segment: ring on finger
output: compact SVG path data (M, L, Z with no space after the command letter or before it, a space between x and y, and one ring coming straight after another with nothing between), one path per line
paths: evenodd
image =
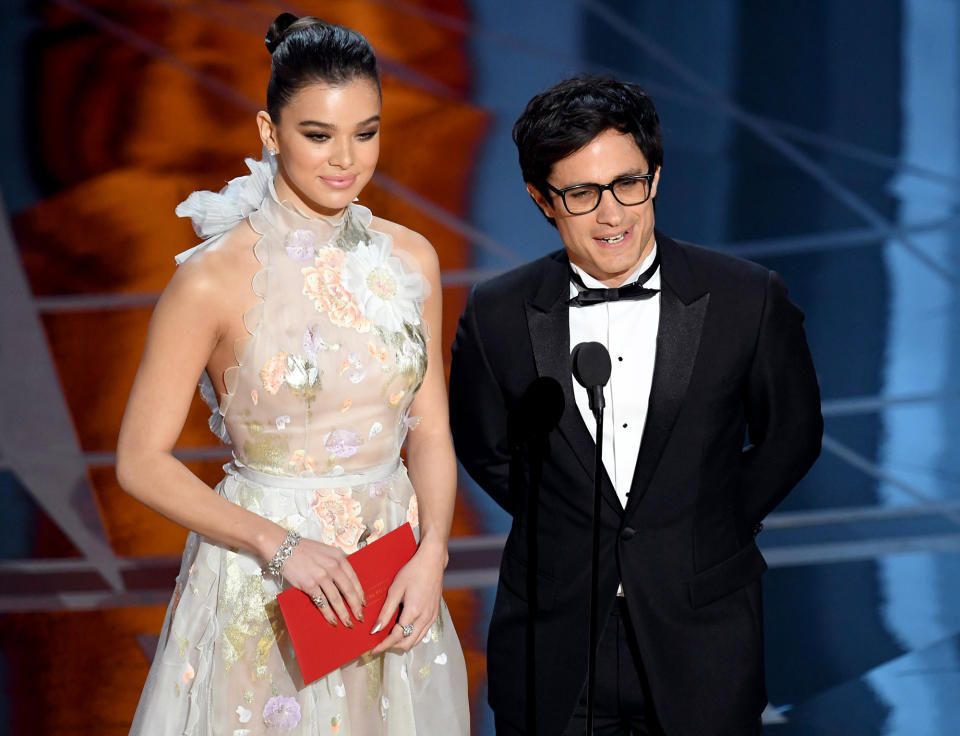
M318 609L322 610L326 607L327 603L326 598L321 594L311 596L311 599Z
M414 624L410 623L402 627L402 633L403 637L408 637L413 634L415 629Z

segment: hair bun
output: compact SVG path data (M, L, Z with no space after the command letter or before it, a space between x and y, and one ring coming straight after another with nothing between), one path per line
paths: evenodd
M299 19L299 18L288 11L278 15L268 30L264 42L266 47L270 54L272 55L281 42L288 28Z

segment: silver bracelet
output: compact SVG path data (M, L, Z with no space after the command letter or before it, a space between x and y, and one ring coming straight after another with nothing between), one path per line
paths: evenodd
M281 577L284 565L286 561L292 554L294 550L299 544L301 540L301 535L297 532L293 530L289 530L283 542L267 565L267 571L271 574L277 577Z

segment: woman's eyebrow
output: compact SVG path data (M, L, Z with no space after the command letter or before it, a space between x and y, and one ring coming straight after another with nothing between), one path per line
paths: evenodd
M302 120L298 125L302 127L314 127L329 130L336 130L337 126L333 124L314 120ZM375 115L358 123L355 127L358 128L364 127L380 121L381 117L380 115Z

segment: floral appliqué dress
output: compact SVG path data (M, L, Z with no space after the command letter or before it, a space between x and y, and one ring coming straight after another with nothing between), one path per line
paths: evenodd
M426 371L426 336L421 314L426 285L413 260L403 263L389 236L370 229L371 212L354 203L340 220L307 217L277 198L272 183L275 167L268 161L247 160L252 174L233 180L221 193L196 192L178 208L178 214L190 216L206 247L245 217L260 237L254 249L261 266L251 285L260 302L243 316L249 335L236 344L238 365L225 372L226 393L219 405L206 375L200 389L213 410L210 426L235 452L216 491L225 498L310 539L339 547L349 554L408 520L417 532L417 499L398 453L414 421L407 411ZM464 658L445 605L423 641L407 653L364 656L304 688L275 598L285 584L262 570L259 559L191 533L150 673L130 733L148 736L233 736L284 735L395 736L468 734L469 721Z

